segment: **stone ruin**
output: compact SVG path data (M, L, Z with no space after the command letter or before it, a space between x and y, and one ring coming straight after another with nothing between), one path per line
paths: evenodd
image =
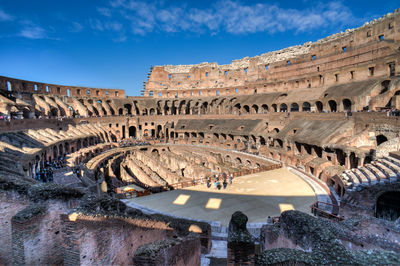
M334 35L319 41L234 61L226 66L213 63L179 66L157 66L151 69L141 98L126 96L124 90L91 88L30 81L0 76L0 265L84 264L121 265L198 265L216 262L234 265L399 264L400 168L399 138L400 90L400 15L397 11L358 28ZM127 195L121 188L132 185L137 197L181 188L189 185L196 178L203 178L219 172L233 173L238 176L287 166L308 181L318 183L327 196L311 206L310 214L293 211L287 211L256 228L246 227L247 217L241 212L233 213L228 232L223 237L211 223L165 214L150 213L126 205L123 201ZM226 242L226 257L220 260L211 256L214 241Z

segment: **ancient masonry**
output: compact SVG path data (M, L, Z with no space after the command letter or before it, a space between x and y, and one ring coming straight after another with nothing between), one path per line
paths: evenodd
M152 67L141 98L126 96L124 90L91 88L41 83L0 76L0 193L0 265L78 264L125 265L202 265L214 242L223 239L228 243L224 261L229 265L400 264L400 123L400 9L396 11L361 27L330 36L319 41L234 61L230 64L204 63L193 65L169 65ZM216 172L231 173L236 176L283 167L288 167L303 177L319 184L329 196L329 203L317 202L311 206L310 214L288 210L250 233L246 228L247 216L240 212L234 212L225 237L217 236L213 226L206 222L180 218L165 214L150 214L126 205L121 199L127 195L120 188L130 184L138 197L188 186L195 178L213 176Z

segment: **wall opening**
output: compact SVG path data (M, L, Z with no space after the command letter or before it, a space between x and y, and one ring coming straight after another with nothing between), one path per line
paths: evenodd
M376 217L379 218L391 221L393 221L397 220L400 216L400 191L391 191L383 194L377 199L376 206Z

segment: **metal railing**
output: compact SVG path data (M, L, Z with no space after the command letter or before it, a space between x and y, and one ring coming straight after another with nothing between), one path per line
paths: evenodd
M328 206L333 208L337 207L336 205L324 202L318 201L310 205L311 211L314 215L314 216L318 216L330 219L334 221L340 221L344 220L344 217L330 213L322 208L324 206Z

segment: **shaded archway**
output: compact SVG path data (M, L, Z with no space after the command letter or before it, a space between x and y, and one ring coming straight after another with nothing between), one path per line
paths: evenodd
M308 102L304 102L302 105L302 110L303 112L307 112L311 111L311 104Z
M343 99L342 104L343 102L343 110L349 112L352 110L352 105L350 100L348 99Z
M321 101L318 101L314 104L316 104L317 110L318 112L322 112L323 110L323 105Z
M290 111L293 112L298 112L299 110L299 105L296 103L292 103L291 106Z
M130 128L129 126L129 137L131 137L136 138L137 134L137 130L135 126L131 126Z
M400 191L392 191L384 193L382 195L378 197L376 204L376 217L379 218L391 221L393 221L397 220L400 216Z
M381 135L376 136L376 138L377 146L378 146L387 141L388 140L387 137L381 134Z
M330 109L331 112L336 112L337 110L337 105L336 101L332 100L331 100L328 102Z
M283 104L280 105L280 112L286 112L287 110L287 105L283 103Z

